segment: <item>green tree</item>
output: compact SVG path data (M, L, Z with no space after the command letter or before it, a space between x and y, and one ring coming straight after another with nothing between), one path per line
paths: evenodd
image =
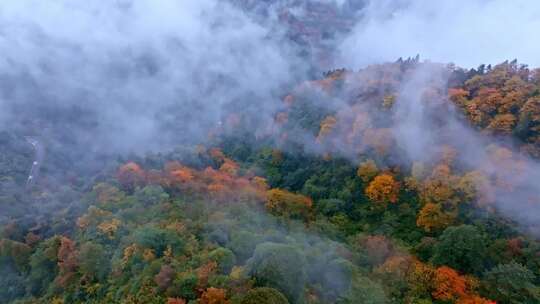
M135 194L136 199L140 202L145 206L149 206L151 205L160 203L169 199L169 195L165 192L161 186L150 185L136 191Z
M219 272L222 274L228 274L236 263L236 258L234 254L231 250L226 248L221 247L214 250L209 253L209 258L213 261L215 261L218 265Z
M105 251L102 245L90 242L86 242L80 246L79 257L79 266L81 273L90 278L100 280L104 280L108 274L109 268L109 262L105 253Z
M184 273L176 278L173 283L172 288L168 288L172 291L171 292L170 296L177 297L188 300L193 300L197 298L197 292L196 292L198 281L197 275L193 273Z
M534 285L535 276L530 270L519 264L514 262L506 264L500 264L484 274L483 287L485 296L497 301L497 303L514 304L527 304L540 303L540 291L538 287Z
M298 303L302 297L306 276L304 268L306 263L304 258L298 249L290 245L266 242L261 244L256 247L253 257L249 261L247 267L247 273L255 279L256 286L263 286L275 288L279 290L293 303Z
M389 303L382 286L366 277L357 276L353 281L352 285L351 290L348 295L339 300L337 303L342 304L354 304L358 303L367 304L385 304Z
M55 236L41 243L30 257L30 263L31 269L28 278L28 291L33 295L40 295L45 292L49 285L54 279L58 272L57 261L58 252L60 245L60 237Z
M283 294L277 290L273 288L263 287L258 287L260 288L251 289L244 297L239 304L289 304L289 302Z
M136 243L146 248L153 249L158 256L161 256L169 245L175 254L179 254L183 250L185 243L183 239L176 233L170 230L163 229L150 226L146 226L136 230L133 236Z
M483 272L486 254L486 242L482 233L476 227L469 225L461 225L447 228L439 238L439 242L434 247L434 254L431 261L436 265L446 265L466 273L473 273L478 274Z

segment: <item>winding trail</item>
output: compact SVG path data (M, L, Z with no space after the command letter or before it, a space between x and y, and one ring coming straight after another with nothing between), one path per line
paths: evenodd
M28 188L32 187L35 183L39 175L39 171L44 157L44 150L43 146L37 139L30 137L26 137L26 140L33 146L35 153L34 161L33 161L26 184L27 189Z

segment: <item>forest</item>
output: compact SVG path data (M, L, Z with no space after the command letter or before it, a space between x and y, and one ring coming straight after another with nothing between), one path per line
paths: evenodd
M0 3L0 297L0 304L471 304L540 304L540 70L538 42L534 40L540 5L524 0L427 1L317 0L171 0L51 1L23 0Z
M108 163L100 172L56 177L51 164L42 169L41 178L29 191L25 184L28 167L34 157L32 149L16 132L2 132L1 198L3 214L0 249L2 271L0 297L6 303L350 303L540 303L540 246L537 222L532 211L540 202L540 196L530 188L534 162L540 155L540 73L514 61L467 70L448 65L420 62L416 57L369 67L355 72L342 69L329 72L319 79L302 82L283 95L281 110L275 114L276 127L263 136L256 136L245 129L243 113L231 113L220 129L213 130L208 145L180 146L171 152L124 156ZM394 129L403 122L397 118L403 85L426 68L445 74L446 82L422 81L420 100L426 107L435 136L419 160L405 157ZM464 139L451 138L453 119L467 126L482 145L475 152ZM507 208L519 211L516 217L507 217L504 212ZM59 157L49 163L71 163L67 157ZM500 198L516 197L509 207Z

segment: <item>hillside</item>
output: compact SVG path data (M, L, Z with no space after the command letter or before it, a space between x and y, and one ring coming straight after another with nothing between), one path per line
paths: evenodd
M458 2L318 0L213 0L181 1L125 0L94 2L20 0L0 6L0 163L0 304L454 304L540 304L540 70L536 56L539 44L532 40L540 5L518 0L519 5L499 0ZM515 58L521 59L470 66L478 58Z
M526 180L538 173L534 157L538 157L538 95L540 84L536 72L514 62L468 70L410 59L371 67L355 72L340 70L329 72L324 78L299 84L283 97L284 107L275 114L276 125L258 138L245 131L243 113L237 113L212 134L213 143L172 152L130 158L95 177L89 187L61 178L64 185L52 186L53 172L46 168L29 196L24 190L25 170L33 157L30 149L10 133L4 133L3 210L20 210L19 206L29 206L27 213L6 213L0 245L3 272L1 298L14 303L275 303L487 303L534 303L538 300L539 252L537 218L529 210L538 204L537 185ZM417 117L429 130L406 124L401 111L416 111L398 104L409 94L418 94L422 116ZM409 153L397 144L410 136L431 140L417 140ZM47 217L33 217L33 207L42 208ZM456 136L452 133L460 125L471 129ZM430 78L420 75L430 70ZM507 197L520 198L508 203Z

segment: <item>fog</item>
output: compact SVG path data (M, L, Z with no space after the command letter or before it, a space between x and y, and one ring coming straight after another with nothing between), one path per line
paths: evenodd
M225 115L226 107L231 111L241 104L243 110L259 116L259 121L264 124L274 105L271 101L279 87L293 80L293 71L297 76L303 72L298 69L291 71L291 64L296 60L284 44L279 41L280 35L276 31L271 37L268 31L225 2L209 0L197 1L83 1L58 0L44 1L6 1L0 7L0 80L0 102L2 125L22 128L25 133L38 136L47 133L57 138L70 139L84 145L87 150L116 152L158 150L170 147L171 143L203 141Z
M361 222L375 214L377 203L365 189L372 180L356 176L357 165L367 160L376 166L374 175L388 173L411 201L395 202L405 210L436 202L459 219L451 224L468 224L482 217L492 217L504 227L507 218L535 237L540 236L540 162L519 152L512 136L498 137L476 130L448 98L448 82L457 66L467 68L513 60L540 67L540 45L533 34L540 28L540 2L523 0L430 1L426 0L108 0L7 0L0 4L0 146L7 156L0 155L1 164L8 164L0 176L0 224L13 223L50 235L73 232L75 220L90 206L125 201L111 208L130 225L139 226L133 213L143 217L148 208L136 196L148 192L149 205L156 200L150 190L163 195L163 215L177 211L205 241L233 250L249 275L271 250L286 249L301 253L300 264L290 268L300 270L298 295L307 292L303 286L315 284L328 299L344 297L352 287L353 272L348 270L349 259L374 269L392 254L409 258L399 245L382 238L380 262L374 262L358 248L367 245L361 232L391 231L389 222L403 219L392 215L393 207L380 218L380 229ZM270 186L309 195L309 216L267 215L272 206L263 206ZM231 196L228 203L212 202L212 192L243 192L265 169L271 185L262 187L258 199ZM172 199L160 185L141 188L147 182L188 184L195 176L184 165L206 172L191 188L171 187ZM441 183L430 185L445 193L425 199L423 191L442 163ZM280 172L284 155L273 150L259 151L250 144L267 146L291 153L307 153L282 165L288 176ZM118 168L121 163L138 178L122 192L111 185L123 187ZM92 198L107 182L119 198ZM207 148L218 143L231 159L215 157L222 152L195 147L203 143ZM162 175L159 171L170 160L179 161L177 170ZM417 162L429 169L417 181L411 168ZM402 220L411 230L424 228L412 217ZM319 213L319 204L335 204L337 212ZM350 231L358 236L347 241L352 250L339 242ZM322 69L346 67L336 71L322 81ZM318 187L314 172L323 172L324 187ZM448 162L441 154L448 148L456 151ZM382 294L381 303L387 301L378 282L367 280ZM227 189L233 178L246 188ZM330 187L344 183L344 189L330 193ZM199 194L203 199L192 203L191 194ZM134 201L141 206L121 211ZM473 74L460 69L463 79ZM268 158L271 169L261 168ZM271 182L277 176L287 182ZM159 220L148 217L149 225ZM312 3L325 4L314 9ZM359 208L363 204L373 210Z
M392 129L397 145L410 161L428 163L440 157L440 150L444 145L454 149L458 152L452 163L458 167L467 168L466 171L476 171L495 180L487 187L482 180L477 180L475 186L482 197L491 203L500 214L519 223L521 227L537 236L540 235L540 229L538 222L540 215L537 204L540 197L540 185L537 181L540 177L540 165L536 159L532 159L512 149L512 145L507 141L484 135L474 130L460 115L455 106L443 98L426 100L423 95L434 88L444 93L449 76L447 68L442 65L425 64L420 66L400 88L394 113L396 123ZM482 199L477 203L482 204Z
M540 46L535 38L537 29L540 28L540 2L533 0L518 0L510 2L503 0L445 0L437 1L421 0L415 1L409 0L383 1L370 1L368 5L362 12L362 20L358 22L352 34L348 36L340 46L341 55L340 62L342 66L357 68L376 62L393 61L400 57L414 56L419 53L422 58L438 62L452 62L460 66L470 68L483 64L493 64L516 58L520 61L535 66L540 66L539 52Z
M287 28L276 18L280 5L290 5L289 1L275 1L268 5L271 17L263 20L248 12L226 1L208 0L195 1L147 0L86 1L48 0L5 1L0 8L0 127L46 141L44 149L74 150L80 155L90 155L168 150L176 145L202 143L232 113L240 113L249 118L245 129L257 133L272 129L276 112L283 108L282 96L300 81L306 78L313 62L299 56L299 46L286 37ZM423 58L438 62L451 62L468 67L516 58L533 66L540 66L540 47L532 32L540 27L540 4L534 1L519 0L511 3L502 0L444 1L372 1L355 15L356 25L352 32L326 42L338 44L340 53L338 65L355 68L418 54ZM402 86L398 94L393 134L407 161L431 159L436 152L429 150L440 137L462 150L461 161L475 165L487 156L483 139L455 116L447 117L442 128L433 128L432 121L437 113L419 102L423 86L436 81L441 90L447 79L439 69L421 70ZM512 194L525 202L540 193L533 177L538 171L536 161L522 159L528 169L522 174L531 178L516 180L516 188L522 191ZM346 102L324 96L325 106L343 114L342 124L355 123ZM332 148L356 162L357 153L341 135L331 142ZM526 208L516 216L531 224L539 217L536 211ZM297 133L297 140L309 146L315 141L313 134ZM329 1L324 1L345 10L352 7L351 1ZM507 175L488 161L483 169L500 175ZM513 202L501 199L501 209L512 211ZM301 1L294 3L301 9L293 11L300 16L306 13ZM317 153L328 152L320 147L307 147ZM53 151L47 157L56 157Z

